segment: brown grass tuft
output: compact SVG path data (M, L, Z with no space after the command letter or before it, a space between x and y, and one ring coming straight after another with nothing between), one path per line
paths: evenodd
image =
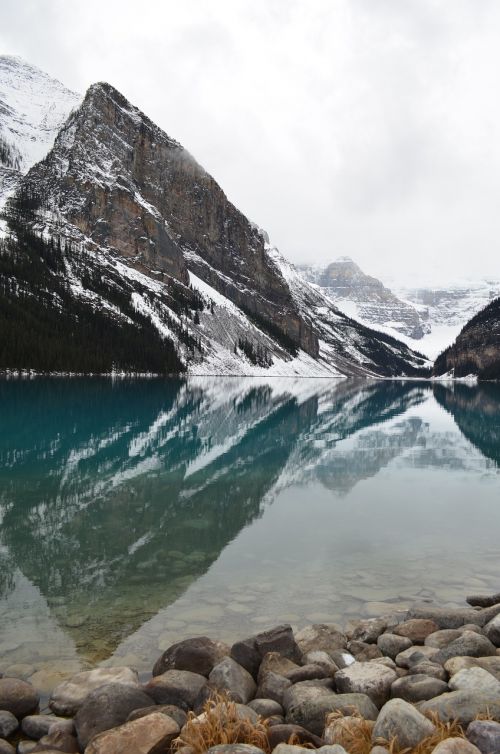
M353 710L351 714L345 715L339 711L331 713L327 716L326 725L333 723L337 723L337 734L335 742L341 745L351 754L370 754L372 746L371 739L373 726L373 722L364 719L357 710ZM350 724L349 718L355 720L354 725Z
M211 747L220 744L230 744L239 743L250 744L258 747L268 754L270 754L270 748L267 734L269 727L265 721L260 718L257 722L253 723L247 719L241 719L238 715L236 704L227 695L215 694L204 704L202 716L198 718L193 712L189 712L187 724L183 727L181 734L173 743L174 752L184 746L190 746L197 754L201 754Z

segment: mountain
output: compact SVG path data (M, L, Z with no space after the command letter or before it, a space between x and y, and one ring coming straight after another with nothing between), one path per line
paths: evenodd
M77 107L81 100L80 96L69 90L60 83L35 67L14 56L0 56L0 207L3 194L11 191L23 173L45 156L53 144L58 132L73 108Z
M419 341L430 328L423 320L416 308L400 299L379 280L366 274L348 257L342 256L324 268L301 265L297 267L305 279L318 285L331 300L346 314L376 327L383 326L392 330L396 336L403 335Z
M500 298L497 298L477 314L465 325L452 345L439 355L434 364L433 373L435 377L450 376L458 378L474 376L482 380L500 380Z
M9 334L0 348L0 369L68 372L100 372L125 371L210 374L355 375L375 376L426 375L426 359L389 335L377 333L342 314L325 295L305 282L270 243L267 235L233 206L215 181L178 142L172 139L108 83L91 85L78 109L72 109L46 156L23 175L6 203L0 254L0 320ZM12 86L12 66L21 69L16 85L22 89L31 79L18 59L11 61L4 89ZM56 85L58 112L63 98ZM28 155L19 164L29 164Z
M328 266L300 265L296 268L306 280L320 287L336 306L349 316L401 339L411 347L416 348L433 359L452 343L466 322L500 294L500 279L468 280L451 281L445 287L427 283L417 286L404 286L395 277L388 288L379 280L365 274L349 257L341 257Z

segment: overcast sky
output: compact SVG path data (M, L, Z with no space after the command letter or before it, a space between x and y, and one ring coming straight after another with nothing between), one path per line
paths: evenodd
M340 255L350 255L369 273L385 278L414 279L418 276L439 280L464 275L500 277L500 2L496 0L182 0L84 0L0 0L0 52L20 55L79 92L95 81L108 80L192 153L221 184L230 199L249 217L267 230L273 242L293 262L327 263Z

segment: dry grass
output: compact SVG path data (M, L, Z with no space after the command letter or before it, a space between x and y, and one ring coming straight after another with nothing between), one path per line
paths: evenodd
M223 744L245 743L253 745L270 754L270 748L267 733L269 728L265 721L261 719L254 723L247 719L241 719L238 715L236 704L224 695L217 694L206 702L201 716L196 716L193 712L189 713L188 720L182 731L181 735L174 743L175 752L183 746L190 746L196 754L201 754L212 746Z
M327 717L327 724L334 722L339 722L339 735L335 742L340 744L351 754L369 754L373 746L372 739L372 732L373 724L365 720L357 712L349 716L356 719L356 725L349 725L346 719L345 725L341 725L343 713L333 713ZM464 731L457 721L443 723L435 716L430 716L432 721L436 728L435 733L421 741L415 748L399 747L395 738L390 741L378 738L375 743L388 748L390 754L431 754L439 743L449 738L465 738Z

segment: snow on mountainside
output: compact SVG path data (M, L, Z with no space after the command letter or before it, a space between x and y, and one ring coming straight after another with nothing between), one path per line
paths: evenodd
M11 164L7 164L23 173L44 157L53 145L56 136L72 109L78 106L81 100L81 96L69 90L58 81L37 68L14 56L0 56L0 140L6 144L11 153Z
M16 313L10 316L24 336L12 332L7 352L12 363L0 367L64 371L187 371L197 374L223 374L412 376L425 375L428 362L401 342L367 328L342 314L325 295L305 282L268 242L267 236L231 204L219 186L180 144L173 140L109 84L94 84L60 129L52 149L21 180L5 211L10 229L0 255L0 290ZM27 80L23 74L14 88L23 89Z
M500 280L455 280L444 286L437 286L428 281L416 286L404 286L395 279L390 281L390 290L376 279L366 275L348 257L341 257L326 267L318 265L299 265L298 269L303 277L321 288L344 313L376 329L399 338L412 347L434 359L453 342L468 321L500 294Z

